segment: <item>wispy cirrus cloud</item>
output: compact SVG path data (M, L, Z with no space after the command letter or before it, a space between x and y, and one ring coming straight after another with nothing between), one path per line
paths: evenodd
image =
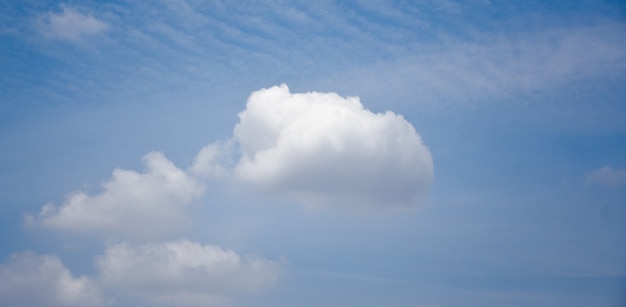
M423 106L434 105L450 105L455 106L485 104L489 101L510 104L520 101L517 97L528 97L538 92L549 91L578 82L623 75L626 70L626 39L620 33L626 32L626 25L621 22L605 20L592 25L580 25L569 27L554 26L531 32L504 33L494 32L473 32L469 38L463 38L452 35L443 36L439 42L426 42L409 55L397 57L393 60L363 65L335 73L333 77L326 77L319 83L324 87L340 85L348 91L353 88L362 88L362 95L397 93L408 95L401 100L419 103ZM555 101L551 104L563 104L563 101Z
M622 72L626 69L626 55L623 21L600 17L593 23L565 25L544 20L545 26L531 25L533 29L511 31L500 29L497 24L486 30L456 25L441 31L430 31L435 17L428 15L430 11L449 21L464 14L433 8L434 4L378 4L370 2L355 6L346 6L331 2L299 4L272 3L268 4L238 3L227 6L216 2L169 1L131 4L133 15L101 6L98 11L122 22L124 26L110 42L113 51L101 54L95 60L107 63L118 58L126 59L127 65L109 67L105 70L80 70L95 76L108 75L105 82L94 84L85 81L85 76L74 76L56 83L46 80L54 92L70 84L88 99L95 92L105 97L122 91L150 95L166 88L171 92L178 88L217 86L221 79L243 82L261 74L274 82L296 79L292 84L304 81L318 89L355 93L364 96L398 94L408 95L395 100L457 105L482 103L495 100L507 103L520 100L518 95L532 95L538 91L552 91L559 86ZM39 29L43 36L54 40L77 41L107 30L112 27L95 16L68 6L58 13L46 13L40 17ZM87 26L65 26L79 20Z
M82 13L74 8L63 5L59 13L50 12L46 13L39 18L37 25L37 29L43 37L50 40L65 41L75 43L85 38L99 34L109 29L109 24L89 14Z

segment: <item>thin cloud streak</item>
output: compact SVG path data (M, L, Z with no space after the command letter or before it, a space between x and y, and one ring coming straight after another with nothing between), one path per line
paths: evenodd
M105 22L97 19L91 15L87 15L80 12L73 8L65 6L61 6L61 13L48 13L40 17L37 29L44 38L51 40L64 41L76 43L85 38L102 33L109 29L109 25Z

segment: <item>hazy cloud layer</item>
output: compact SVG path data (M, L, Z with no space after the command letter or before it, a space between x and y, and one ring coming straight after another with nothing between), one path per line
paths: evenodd
M54 13L50 12L40 17L38 25L38 30L46 39L62 41L76 42L86 37L95 35L107 30L110 25L90 15L86 15L72 8L61 6L61 13Z
M431 155L412 125L401 116L389 111L382 113L374 113L364 108L357 97L344 98L334 93L324 93L312 92L292 95L285 84L254 92L249 98L245 110L239 114L240 122L235 126L234 137L241 150L241 157L235 168L235 176L240 180L268 190L292 195L309 204L318 205L330 204L363 207L379 206L391 207L415 203L428 191L433 179L433 164Z
M614 169L607 165L599 169L589 172L586 177L586 183L589 184L609 186L617 187L626 184L626 170L622 169Z
M75 192L60 206L49 204L45 205L36 217L30 215L26 216L26 224L60 230L68 230L84 233L138 237L153 237L174 232L182 227L188 220L185 210L189 203L203 192L203 185L178 168L161 153L152 152L143 157L147 170L143 173L120 169L114 169L112 178L104 184L104 190L100 195L90 196L83 192Z
M104 300L101 292L90 278L83 276L74 276L55 255L39 255L29 252L12 254L8 262L0 265L0 305L5 306L99 306L104 305Z
M121 243L107 246L105 253L96 260L101 280L106 287L151 303L186 306L206 306L223 305L229 302L232 296L239 296L273 286L277 280L279 272L278 265L265 259L241 256L232 251L211 245L204 245L184 240L165 243L136 245Z

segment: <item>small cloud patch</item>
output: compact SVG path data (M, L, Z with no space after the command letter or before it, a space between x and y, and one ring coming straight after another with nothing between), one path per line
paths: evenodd
M99 34L109 29L109 25L105 22L97 19L91 15L84 14L70 7L62 6L62 11L58 13L54 13L50 12L40 17L37 27L38 30L43 37L49 40L63 41L75 43L85 38Z
M618 187L623 186L626 182L626 170L622 169L614 169L607 165L599 169L589 172L586 176L585 180L586 184L591 185L598 185L614 187Z

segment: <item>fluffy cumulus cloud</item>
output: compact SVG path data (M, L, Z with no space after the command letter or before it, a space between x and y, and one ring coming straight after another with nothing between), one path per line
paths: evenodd
M354 205L364 207L395 207L416 204L422 199L433 181L433 164L431 155L413 126L401 116L389 111L382 113L374 113L364 108L357 97L345 98L333 93L322 93L314 92L294 94L284 84L252 93L248 100L246 109L239 114L240 121L234 129L234 139L239 145L241 156L234 170L236 178L262 188L292 195L309 204Z
M112 178L104 184L104 190L100 195L90 196L83 192L75 192L60 206L49 204L45 205L37 216L27 215L26 224L33 226L86 233L120 236L151 237L172 233L180 229L188 220L186 209L191 201L203 192L203 185L184 171L178 168L161 153L153 152L143 157L147 170L143 173L120 169L114 169Z
M626 182L626 170L622 169L614 169L607 165L599 169L589 172L586 177L586 183L588 184L610 186L616 187L623 186Z
M140 243L159 238L180 234L179 230L191 220L189 209L191 203L202 194L208 181L219 179L226 183L241 182L276 194L294 196L309 205L335 205L353 208L413 208L427 193L433 179L433 164L431 155L412 125L394 112L374 113L364 108L357 97L345 98L333 93L311 93L292 94L285 84L252 93L230 140L205 146L186 170L177 167L161 153L152 152L143 157L146 168L143 172L115 169L111 179L104 183L102 193L93 196L83 192L74 192L61 205L47 204L35 215L27 215L24 222L31 227L66 231L70 233L95 234L114 240L131 240L135 243L115 243L107 245L103 254L96 258L98 284L118 298L150 304L190 306L227 304L242 294L260 291L276 284L281 266L263 258L242 256L218 246L200 244L184 240L161 243ZM102 302L100 294L89 278L72 276L56 257L20 254L3 268L0 276L2 296L10 298L21 297L30 289L46 289L32 298L34 306L39 299L66 305L95 305Z
M232 251L223 249L217 246L204 245L184 240L171 242L134 245L123 243L109 245L103 255L97 258L96 262L102 282L107 287L124 295L129 295L151 304L190 306L210 306L227 304L233 297L262 290L272 286L276 282L279 272L278 265L268 260L252 257L243 257Z
M110 25L90 15L84 14L72 8L61 6L61 13L48 13L39 19L38 29L43 36L48 39L53 40L76 42L86 37L95 35L107 30Z
M0 305L5 306L102 306L105 302L101 292L92 280L84 276L73 276L70 272L56 256L50 255L39 255L29 252L13 254L7 263L0 265Z

